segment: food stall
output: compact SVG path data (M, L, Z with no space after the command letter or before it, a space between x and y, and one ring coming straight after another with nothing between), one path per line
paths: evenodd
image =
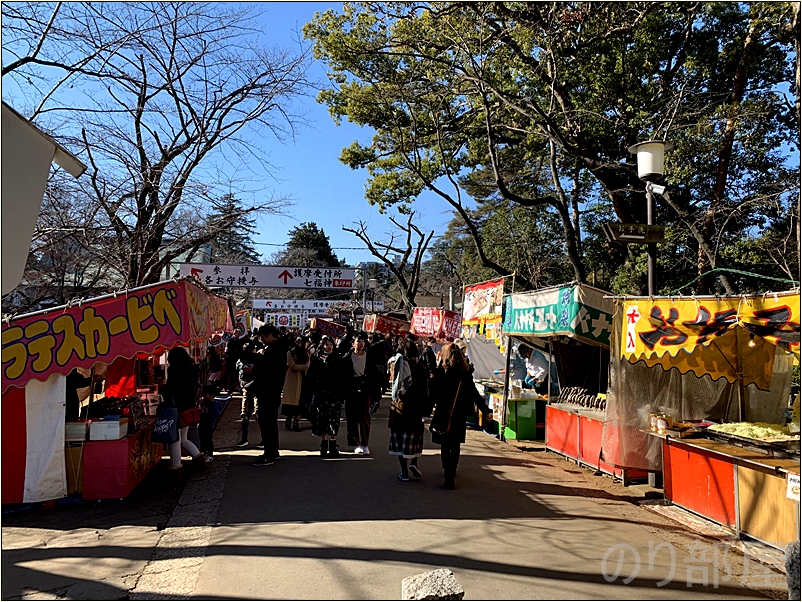
M571 283L530 292L506 295L506 309L503 328L505 335L545 353L550 360L548 394L534 395L531 390L512 388L507 410L514 421L533 412L536 424L544 424L546 447L579 463L623 479L626 484L630 479L645 477L646 473L639 470L633 472L610 464L602 458L602 437L613 310L613 304L606 292L584 284Z
M156 391L143 375L152 375L160 354L177 345L189 346L193 357L202 359L209 336L232 330L233 314L228 300L213 294L192 279L177 279L20 316L4 321L2 328L2 450L2 503L29 503L61 498L68 494L67 465L69 461L73 490L78 490L77 473L84 498L125 497L162 456L161 445L150 442ZM68 375L75 369L84 371L84 375L105 371L105 396L88 404L88 420L65 423Z
M364 317L363 324L363 330L369 333L392 334L402 336L410 331L410 322L381 314L369 314Z
M665 500L780 549L799 537L799 425L785 425L794 363L798 362L800 345L800 298L799 291L744 297L617 298L613 344L617 352L611 362L611 379L604 430L604 457L619 465L663 471Z
M493 415L493 423L485 426L481 414L477 418L479 423L489 432L503 436L507 435L515 439L535 439L535 425L523 421L519 424L513 425L508 423L506 432L501 429L505 417L504 384L505 353L501 327L503 311L503 299L505 278L498 278L493 280L467 285L463 288L462 326L461 337L467 345L466 354L474 368L474 381L479 392L484 394L485 400Z

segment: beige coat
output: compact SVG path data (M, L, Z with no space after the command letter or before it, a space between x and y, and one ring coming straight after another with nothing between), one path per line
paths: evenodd
M299 405L303 376L309 367L309 363L303 364L297 364L294 359L290 350L287 354L287 363L288 369L286 373L282 399L282 403L286 405Z

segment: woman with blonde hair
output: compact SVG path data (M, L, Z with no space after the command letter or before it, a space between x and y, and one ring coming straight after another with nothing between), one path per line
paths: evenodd
M287 353L287 368L282 396L282 414L286 417L285 428L297 432L301 431L299 423L301 414L300 401L304 376L310 365L310 357L307 347L306 337L298 336L295 340L294 345Z
M444 472L444 488L455 489L455 479L460 452L460 445L466 440L466 419L468 414L473 412L475 405L490 421L492 412L477 389L472 378L473 368L469 363L460 348L453 342L442 347L440 364L435 371L431 384L431 394L435 401L435 407L430 427L433 442L441 445L441 461Z

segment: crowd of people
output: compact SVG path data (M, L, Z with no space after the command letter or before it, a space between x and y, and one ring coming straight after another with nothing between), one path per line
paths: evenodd
M473 368L465 356L463 341L446 344L437 353L435 339L417 339L412 335L399 336L360 332L350 329L336 340L315 330L288 330L266 325L248 336L236 331L223 348L211 348L209 391L225 388L230 392L242 394L239 448L250 446L250 422L256 419L262 438L256 447L264 451L252 465L269 467L279 459L279 411L287 430L299 431L301 417L310 420L313 435L320 439L320 456L326 458L340 456L338 438L343 407L345 411L346 441L355 454L370 455L371 416L379 409L382 394L391 391L389 453L398 456L401 482L423 478L417 461L423 453L425 420L431 418L432 441L440 445L445 488L454 488L461 443L465 441L467 415L474 411L474 406L485 415L492 413L475 387L472 376ZM188 449L187 432L183 428L177 451L183 446L193 455L209 450Z

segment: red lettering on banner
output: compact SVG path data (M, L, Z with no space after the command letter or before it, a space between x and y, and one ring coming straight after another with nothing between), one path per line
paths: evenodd
M337 288L352 288L352 279L332 279L332 287Z

